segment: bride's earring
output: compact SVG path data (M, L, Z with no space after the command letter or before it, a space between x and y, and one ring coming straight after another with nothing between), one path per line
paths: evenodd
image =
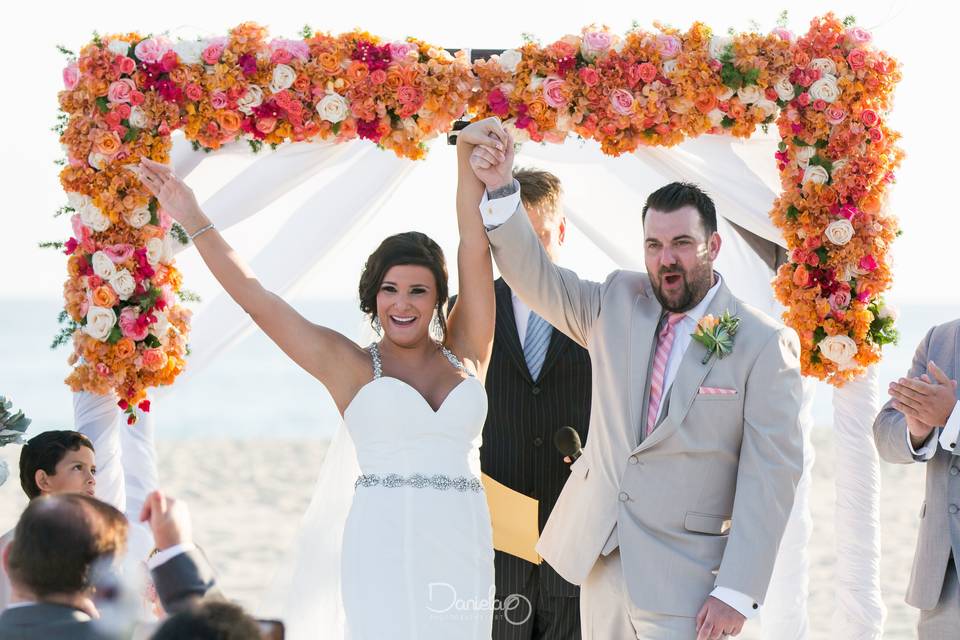
M441 341L443 336L443 329L440 320L439 311L435 313L431 325L431 333L437 341Z

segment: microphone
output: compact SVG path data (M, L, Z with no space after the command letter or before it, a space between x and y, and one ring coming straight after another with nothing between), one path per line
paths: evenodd
M573 463L582 455L582 446L579 434L576 430L568 426L563 426L555 433L554 440L555 447L565 456L569 456Z

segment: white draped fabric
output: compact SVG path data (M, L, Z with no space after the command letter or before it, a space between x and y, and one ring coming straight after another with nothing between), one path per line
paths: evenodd
M666 182L678 179L698 183L716 198L723 246L717 266L736 295L777 317L780 313L770 286L781 237L767 216L778 187L773 164L774 138L741 141L707 135L672 149L644 149L623 158L605 157L593 142L524 146L517 162L555 171L564 181L567 218L619 267L642 268L642 227L639 214L646 195ZM313 190L282 227L248 259L264 285L281 295L289 295L320 261L343 248L365 226L384 222L383 207L415 168L449 182L453 171L430 163L444 162L444 148L433 148L432 158L420 163L406 162L362 142L345 145L292 145L263 154L202 205L221 230L256 215L292 189ZM870 434L877 392L876 374L835 391L837 456L838 637L879 638L883 619L879 588L878 466ZM809 489L813 452L809 442L812 384L807 385L803 423L807 442L805 470L762 617L764 639L806 638L807 547L812 527L809 510ZM152 451L152 426L133 439L116 435L125 428L115 408L81 420L87 400L77 400L78 425L104 442L98 453L102 486L130 510L157 481ZM190 371L199 370L241 338L251 325L249 317L223 293L197 310L192 330ZM337 528L324 528L326 509L342 509L343 495L323 503L319 492L305 517L301 548L313 547L313 559L288 567L276 584L297 580L291 569L338 572L324 548L339 543ZM356 475L350 444L337 434L328 459L320 472L320 487L331 480L352 482ZM183 139L177 139L171 156L178 175L188 175L206 155L192 150ZM288 602L302 621L311 602ZM245 145L234 144L218 153L246 154ZM333 179L320 169L334 167L345 169ZM336 620L337 599L322 620ZM368 245L356 259L357 270L372 247ZM155 393L162 407L172 390ZM264 613L279 614L275 597ZM447 210L451 205L429 202L435 211ZM291 629L292 640L309 637ZM121 461L127 475L115 469Z

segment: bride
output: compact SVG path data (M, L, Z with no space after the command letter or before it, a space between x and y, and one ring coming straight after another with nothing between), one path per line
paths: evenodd
M292 360L314 376L331 394L355 447L360 472L342 536L340 594L350 640L407 639L411 640L490 639L494 579L492 534L488 509L479 478L479 446L487 409L483 380L491 353L495 310L492 265L485 231L476 210L484 187L476 176L480 160L500 162L511 149L508 136L485 120L460 132L457 208L460 237L458 256L460 295L447 323L442 312L448 297L446 265L440 247L423 233L411 232L388 237L367 260L359 283L360 307L382 338L365 349L335 331L308 321L281 298L265 289L201 210L191 190L167 166L144 159L134 170L164 209L188 231L208 268L227 292ZM315 620L303 637L330 637L331 620ZM292 596L303 602L311 599L310 582L301 580Z

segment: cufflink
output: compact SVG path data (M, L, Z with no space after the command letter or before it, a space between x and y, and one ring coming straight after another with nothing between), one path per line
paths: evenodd
M752 608L755 610L759 608L759 607L758 603L753 603Z

